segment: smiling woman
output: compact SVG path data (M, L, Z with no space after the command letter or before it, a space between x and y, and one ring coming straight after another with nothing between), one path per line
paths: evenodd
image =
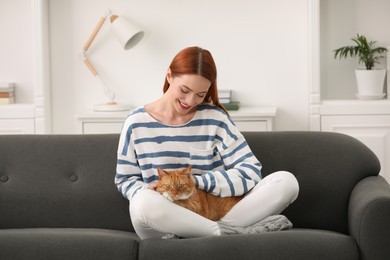
M209 80L199 75L181 75L173 77L172 76L169 68L167 75L167 79L170 85L169 89L166 92L166 102L174 104L174 108L177 113L179 117L184 116L191 118L194 114L197 106L203 102L211 84Z
M196 47L189 47L177 53L167 71L164 87L164 94L156 101L134 110L127 118L123 126L118 148L117 171L115 181L119 191L130 201L130 213L133 225L137 233L142 239L165 236L169 233L184 237L214 236L238 233L252 233L257 231L249 228L268 217L280 213L297 198L299 188L295 178L290 172L280 171L261 179L261 164L251 151L245 139L217 99L217 73L214 61L209 51ZM168 200L155 190L158 179L158 168L169 171L187 167L192 166L191 173L199 189L219 197L243 196L242 200L221 219L217 222L207 219Z
M170 125L181 125L191 120L195 114L198 105L202 103L212 104L220 108L227 113L224 107L219 102L217 86L217 72L215 63L211 54L208 50L203 49L199 47L189 47L179 52L174 58L167 71L163 89L164 95L159 99L152 103L148 104L143 108L154 118L160 122Z

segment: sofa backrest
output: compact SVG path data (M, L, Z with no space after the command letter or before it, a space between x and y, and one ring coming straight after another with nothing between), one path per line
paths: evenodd
M263 133L244 133L248 143L254 153L263 165L263 176L279 170L291 171L296 177L300 186L300 192L297 200L283 212L291 221L295 228L309 228L330 230L348 234L348 208L349 198L354 187L360 180L366 177L378 175L380 171L380 164L378 159L370 149L355 138L343 134L327 132L265 132Z
M29 228L44 227L75 228L79 227L92 228L102 228L122 230L133 230L129 217L128 208L128 201L118 192L114 183L114 179L116 164L116 154L119 135L18 135L16 136L0 136L0 228Z
M116 164L116 153L119 135L32 135L0 136L0 229L9 228L66 227L102 228L133 231L128 210L128 202L117 190L114 184L114 179ZM252 150L263 165L263 175L280 170L290 171L296 176L300 185L300 193L298 199L283 212L297 228L314 228L330 230L348 233L347 218L349 196L356 183L368 176L378 175L380 168L378 159L365 145L353 138L342 134L319 132L263 132L249 133L244 134Z

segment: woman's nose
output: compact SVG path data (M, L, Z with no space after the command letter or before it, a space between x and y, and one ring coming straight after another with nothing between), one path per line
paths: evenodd
M196 95L192 94L193 95L189 95L186 99L186 101L187 105L192 106L196 104Z

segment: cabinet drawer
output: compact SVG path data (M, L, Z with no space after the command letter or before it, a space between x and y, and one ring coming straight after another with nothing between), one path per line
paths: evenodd
M34 134L35 132L35 126L34 119L0 119L0 134L4 135L11 134Z
M331 115L333 116L321 116L321 131L329 131L343 133L354 137L369 147L376 155L380 161L381 165L381 175L385 177L390 182L390 115L359 115L337 116Z
M234 122L239 129L240 131L244 132L248 131L247 132L267 131L267 121L234 121Z
M123 125L123 122L108 122L110 123L104 122L84 122L83 125L83 134L97 134L120 133L121 130Z

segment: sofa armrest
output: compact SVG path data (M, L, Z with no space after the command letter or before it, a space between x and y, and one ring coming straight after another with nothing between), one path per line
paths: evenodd
M390 255L390 248L389 244L390 234L390 186L382 176L375 176L371 177L368 177L360 181L354 188L351 195L349 205L348 213L349 233L355 238L360 249L361 259L387 259Z

